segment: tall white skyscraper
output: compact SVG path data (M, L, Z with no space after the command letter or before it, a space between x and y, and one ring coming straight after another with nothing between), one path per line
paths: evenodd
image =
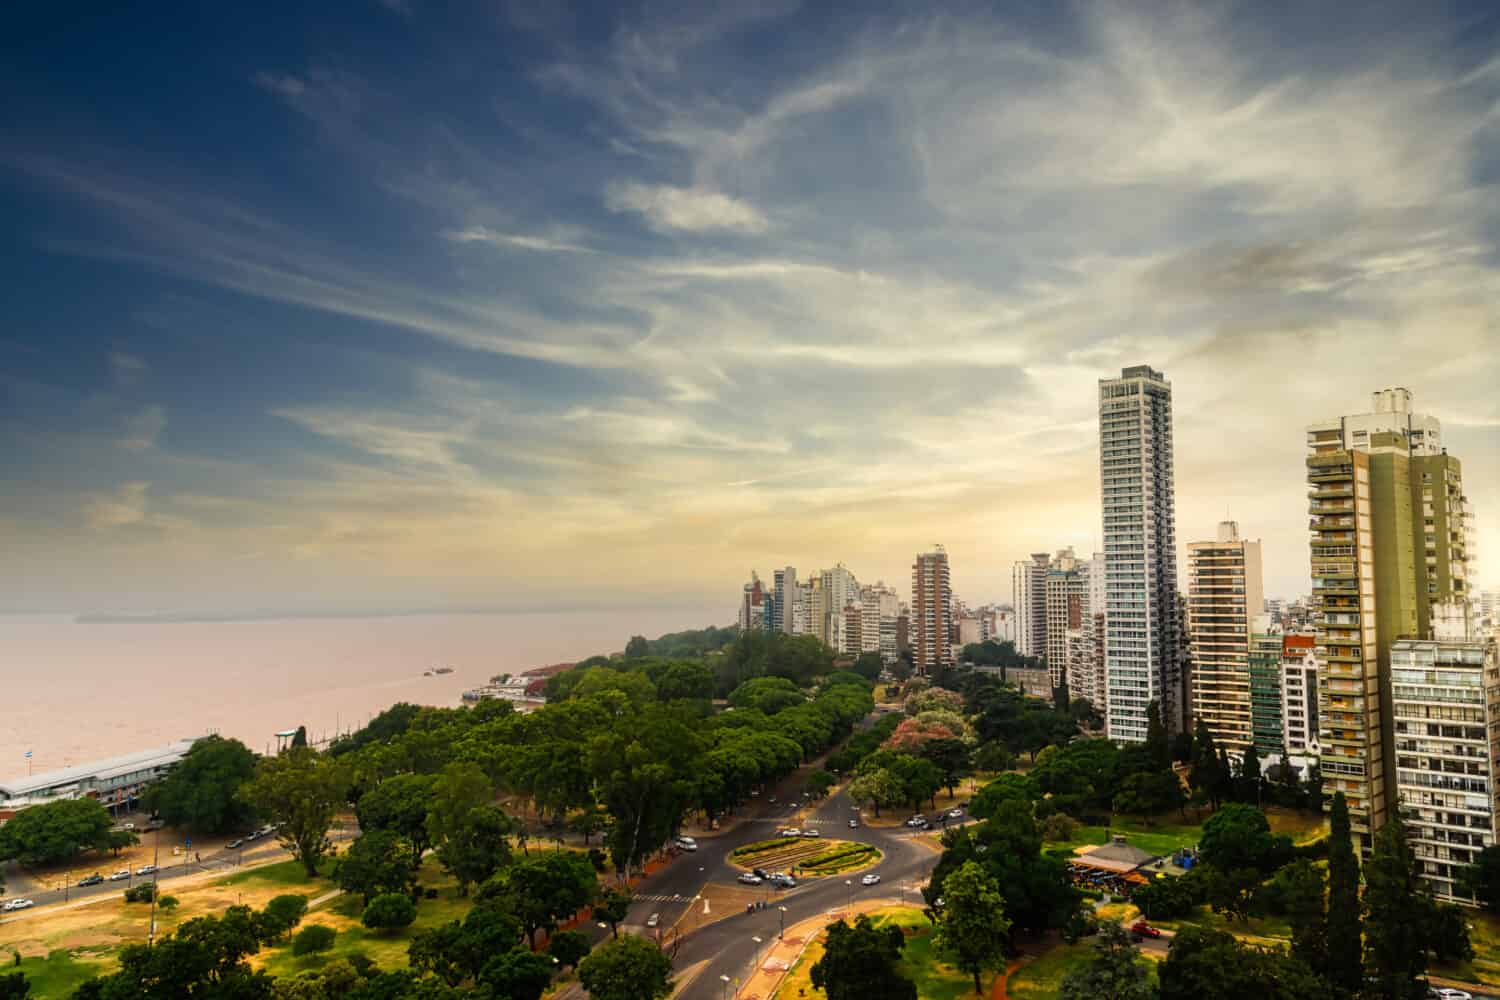
M1145 365L1124 368L1119 378L1099 380L1099 397L1103 531L1106 566L1106 660L1108 736L1120 742L1141 742L1146 738L1148 705L1155 700L1168 731L1179 731L1185 723L1178 614L1171 397L1171 386L1163 374Z
M1048 553L1033 553L1030 559L1016 562L1013 567L1013 601L1016 619L1016 647L1019 654L1040 658L1046 654L1046 630L1047 626L1045 596L1049 557Z
M801 589L797 580L797 570L789 566L782 569L775 570L773 575L776 600L774 605L772 626L773 630L789 634L797 632L795 610L799 602Z

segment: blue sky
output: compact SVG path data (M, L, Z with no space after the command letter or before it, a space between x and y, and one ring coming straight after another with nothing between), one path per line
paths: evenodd
M1153 363L1175 382L1180 540L1207 537L1226 512L1266 543L1269 593L1306 590L1302 425L1363 407L1370 390L1403 383L1443 422L1476 506L1482 581L1500 585L1500 428L1496 178L1500 176L1500 16L1485 5L865 5L475 5L352 1L332 7L165 5L63 19L24 14L0 68L7 126L0 133L0 250L9 307L0 334L0 545L8 554L0 611L402 609L724 601L727 615L748 569L847 563L864 579L907 580L912 552L945 541L962 597L1008 599L1009 562L1033 550L1094 545L1098 530L1095 382L1126 364Z

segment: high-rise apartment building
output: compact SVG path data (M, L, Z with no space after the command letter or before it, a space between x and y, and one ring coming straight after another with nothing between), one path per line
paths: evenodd
M1467 619L1467 527L1470 516L1458 459L1443 452L1438 420L1411 412L1411 395L1402 388L1374 393L1374 411L1311 425L1306 433L1311 540L1312 609L1317 619L1317 656L1323 667L1319 680L1320 764L1327 796L1342 790L1348 802L1353 830L1365 849L1389 817L1396 795L1389 674L1392 643L1401 638L1429 638L1436 620Z
M1108 736L1120 742L1140 742L1146 739L1148 705L1156 701L1165 726L1173 732L1183 729L1185 712L1177 585L1171 386L1163 374L1145 365L1122 369L1121 377L1099 380L1100 452L1106 598L1106 656Z
M1241 538L1236 521L1220 522L1215 540L1188 543L1187 618L1191 668L1190 680L1192 725L1205 724L1217 742L1237 752L1253 741L1250 658L1252 621L1261 615L1264 603L1261 542ZM1273 674L1279 674L1280 644L1278 636L1274 656L1264 655Z
M773 578L775 601L773 609L772 626L773 630L787 634L796 634L796 610L800 597L801 588L798 583L796 568L789 566L774 571Z
M1315 635L1309 633L1284 633L1282 638L1281 681L1283 738L1289 763L1304 770L1318 759L1318 663L1314 653Z
M766 601L767 593L756 573L752 571L751 580L743 586L737 620L740 631L760 630L765 627L767 606Z
M1500 671L1494 642L1399 639L1392 644L1389 656L1397 791L1418 873L1439 896L1454 897L1457 869L1474 862L1479 851L1496 843L1495 817L1500 808L1500 793L1492 735L1500 725Z
M1020 655L1041 658L1046 654L1046 611L1045 598L1046 576L1049 564L1049 553L1033 553L1030 559L1016 562L1013 567L1012 595L1016 621L1016 648Z
M931 552L919 554L913 566L912 602L910 606L909 639L917 672L926 675L940 665L951 664L954 660L951 640L953 599L948 559L945 549L940 545Z
M1279 631L1264 631L1270 627L1267 617L1261 614L1250 636L1246 664L1247 670L1251 736L1258 758L1265 761L1269 758L1281 759L1284 751L1284 701L1282 688L1284 637Z
M876 584L863 587L861 591L861 602L866 610L864 639L862 647L864 651L878 651L885 663L893 663L898 657L896 629L901 604L898 593L880 580ZM874 629L873 646L870 632L872 625Z
M1054 690L1066 680L1068 631L1082 628L1089 614L1090 568L1088 561L1078 559L1069 547L1058 552L1048 565L1044 585L1044 603L1045 623L1044 654Z

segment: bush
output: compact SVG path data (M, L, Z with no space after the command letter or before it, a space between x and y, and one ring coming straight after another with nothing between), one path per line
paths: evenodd
M330 950L333 946L337 935L333 928L318 924L313 924L302 929L294 938L292 948L293 954L300 957Z
M124 891L124 898L127 903L142 902L151 902L155 891L154 883L145 882Z
M159 908L168 913L172 912L181 903L176 897L169 895L159 897L157 904Z
M1078 832L1079 824L1071 817L1062 813L1058 813L1047 817L1041 824L1040 831L1045 841L1072 841Z
M367 927L374 930L397 930L409 926L416 918L416 907L408 895L396 893L377 895L366 907L362 916L362 923Z
M362 952L355 952L345 957L348 962L362 978L370 978L378 972L375 962Z

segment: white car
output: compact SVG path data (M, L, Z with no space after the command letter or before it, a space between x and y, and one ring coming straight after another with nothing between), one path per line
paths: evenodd
M1473 1000L1472 994L1462 990L1453 988L1429 988L1429 997L1439 1000Z
M778 831L778 836L783 837L801 837L802 831L797 828L785 828Z
M137 869L135 873L137 877L151 875L157 871L157 866L153 865L147 865Z
M2 908L6 912L11 912L29 908L35 906L35 901L23 898L18 898L7 901Z
M675 842L676 846L681 850L689 852L693 852L698 849L698 845L695 839L691 837L681 836Z
M121 869L107 876L109 881L118 881L130 879L131 873L129 869Z
M659 926L660 922L660 913L652 913L648 918L645 925L649 928L655 928Z
M872 886L877 884L882 880L878 874L871 873L862 877L861 884L865 886Z
M800 836L804 838L817 838L821 836L820 831L816 829L805 829L800 832Z
M908 819L905 823L906 826L911 827L918 827L922 826L927 822L924 816L918 814Z
M763 881L760 877L750 873L743 873L738 876L738 882L749 885L761 885Z
M858 821L855 819L850 819L848 822L848 826L850 829L854 829L858 827Z

